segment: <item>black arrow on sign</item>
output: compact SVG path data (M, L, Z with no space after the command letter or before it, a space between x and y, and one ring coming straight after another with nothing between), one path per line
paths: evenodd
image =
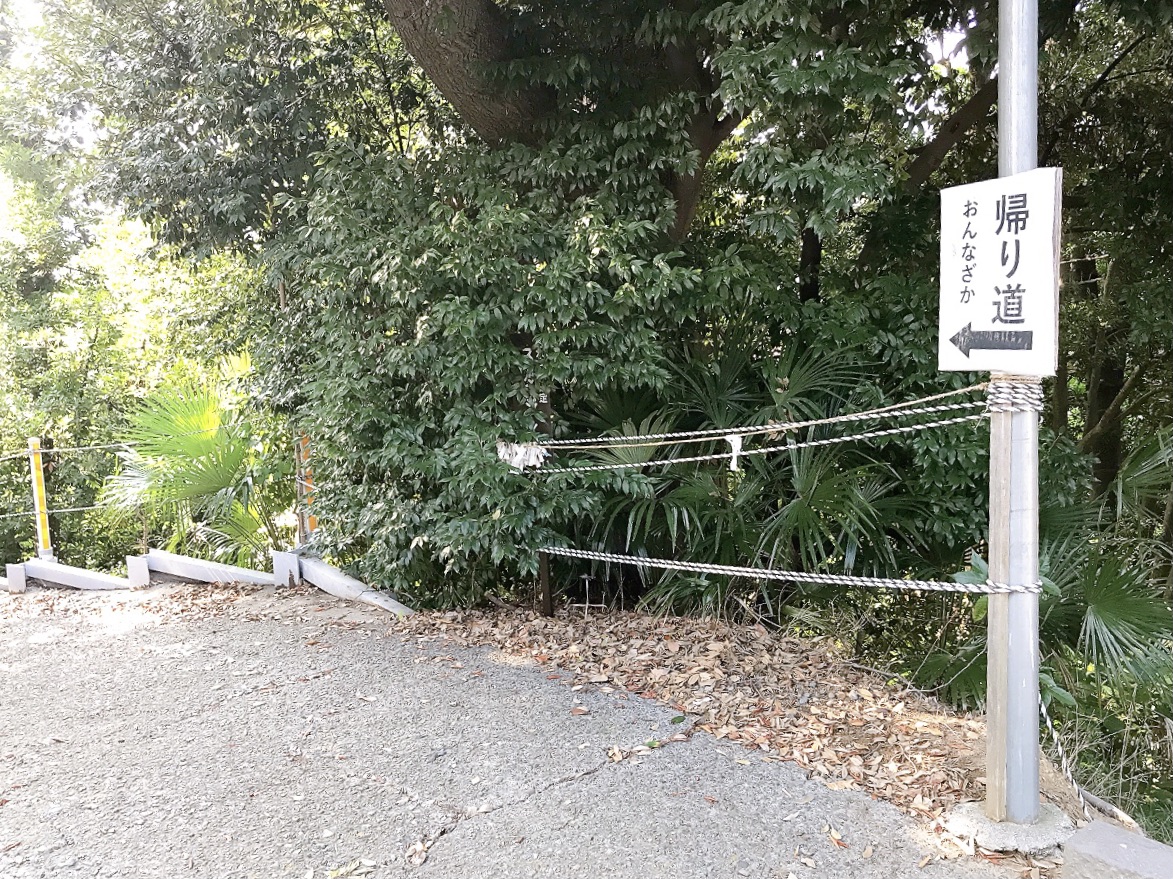
M1033 350L1033 331L1013 331L1009 330L987 331L973 331L970 322L949 340L968 358L972 349L995 350Z

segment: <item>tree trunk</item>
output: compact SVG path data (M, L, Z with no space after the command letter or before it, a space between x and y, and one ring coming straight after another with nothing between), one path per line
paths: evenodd
M1119 417L1112 418L1108 410L1125 386L1125 370L1120 351L1114 350L1108 333L1103 333L1106 350L1100 351L1097 381L1089 389L1087 425L1094 429L1106 415L1110 417L1103 430L1087 450L1097 457L1093 470L1094 495L1098 498L1108 491L1118 474L1123 458L1123 424Z
M1111 315L1105 295L1106 281L1099 278L1095 260L1083 258L1075 262L1073 268L1081 298L1097 304L1103 318L1096 335L1088 368L1086 417L1080 449L1096 457L1093 469L1093 490L1095 498L1103 497L1115 480L1123 460L1123 421L1121 414L1123 400L1136 381L1126 379L1126 352L1120 342L1127 329Z
M1066 435L1069 425L1069 389L1068 385L1069 377L1069 370L1066 352L1060 347L1052 399L1051 420L1051 429L1057 435Z
M540 138L539 122L554 108L554 95L551 89L536 86L512 87L500 80L496 66L517 58L518 44L511 13L490 0L386 0L384 5L389 20L416 61L465 122L490 144L517 142L535 144Z
M801 249L798 276L799 285L798 289L801 302L817 301L820 295L820 271L822 251L821 237L811 228L807 227L803 229L801 237Z

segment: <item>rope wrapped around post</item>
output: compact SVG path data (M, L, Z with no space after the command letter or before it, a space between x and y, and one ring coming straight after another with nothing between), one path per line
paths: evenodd
M1040 379L1036 377L999 376L990 380L987 386L987 412L1028 411L1041 412L1043 407L1043 393Z

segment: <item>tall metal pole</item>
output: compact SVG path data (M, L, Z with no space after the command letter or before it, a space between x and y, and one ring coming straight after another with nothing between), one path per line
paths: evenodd
M991 594L988 617L988 722L986 815L993 820L1025 824L1035 823L1039 813L1038 598L1034 593ZM991 413L989 572L992 581L1026 586L1038 580L1038 411L1011 411ZM1037 95L1038 23L1037 0L999 0L999 177L1008 176L1037 168ZM1038 380L997 375L991 377L1033 382Z

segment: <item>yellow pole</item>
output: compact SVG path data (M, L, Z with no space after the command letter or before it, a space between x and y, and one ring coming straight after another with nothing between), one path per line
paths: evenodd
M51 541L49 525L47 500L43 469L40 441L38 437L30 437L28 441L30 458L30 465L37 536L37 553L39 558L51 561L56 560Z

